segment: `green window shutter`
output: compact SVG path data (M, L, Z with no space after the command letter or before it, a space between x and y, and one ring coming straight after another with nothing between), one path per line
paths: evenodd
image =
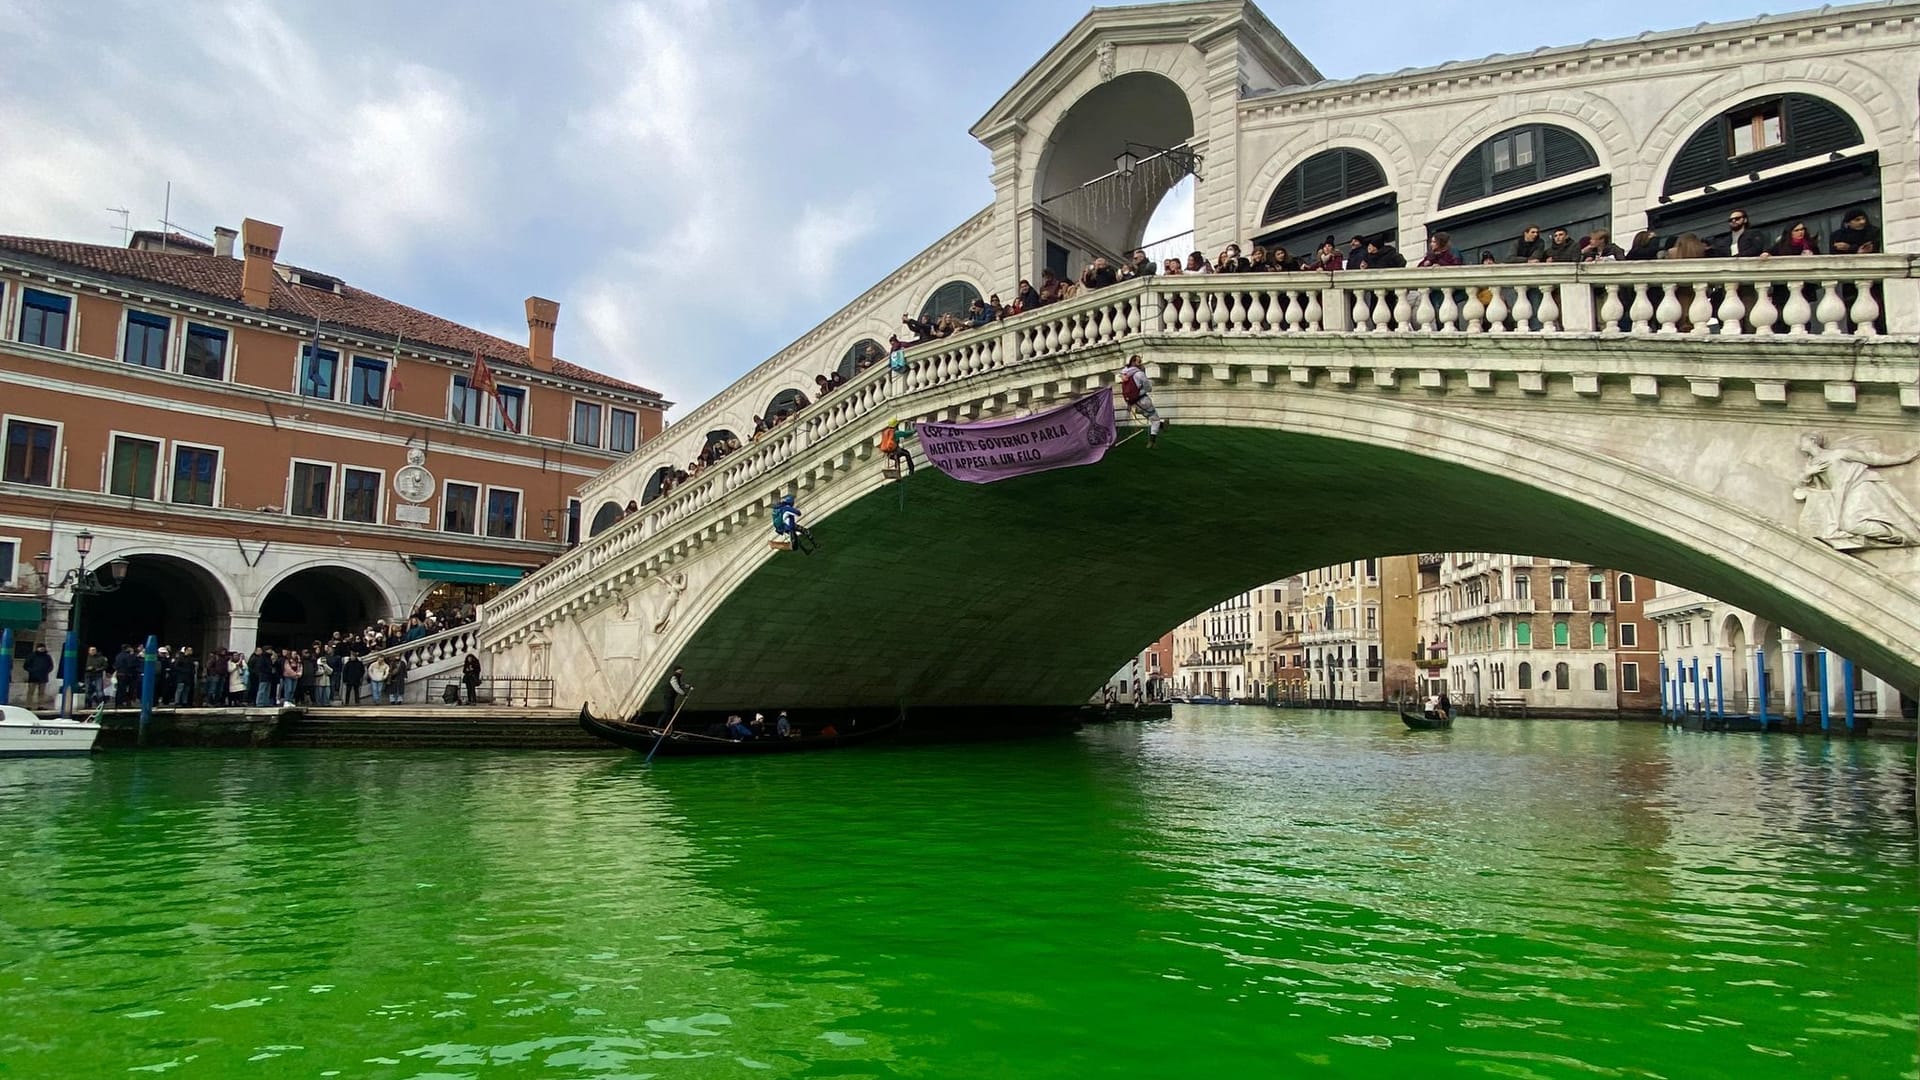
M1529 621L1521 621L1514 624L1514 638L1516 646L1529 646L1531 642L1531 625Z
M1604 623L1595 621L1592 625L1592 644L1597 647L1604 647L1607 643L1607 629Z
M1555 621L1553 629L1553 639L1555 647L1564 647L1569 645L1569 632L1568 623L1564 621Z

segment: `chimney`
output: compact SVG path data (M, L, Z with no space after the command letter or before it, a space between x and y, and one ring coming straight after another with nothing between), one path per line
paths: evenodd
M217 257L232 258L235 241L238 235L237 231L229 227L219 226L214 229L214 252Z
M251 308L265 309L270 306L272 289L275 279L274 265L283 232L282 227L248 218L243 221L240 233L243 252L242 302Z
M529 362L536 370L551 372L554 366L554 336L559 307L557 302L534 296L524 301L529 333Z

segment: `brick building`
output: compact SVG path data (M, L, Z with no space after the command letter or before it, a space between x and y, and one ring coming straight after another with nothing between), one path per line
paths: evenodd
M251 649L255 642L291 643L416 609L430 595L458 602L460 588L515 581L588 531L576 490L660 431L667 402L652 391L558 359L552 351L558 304L536 297L526 300L527 340L506 341L356 288L332 276L279 262L280 227L250 220L207 245L176 234L139 233L126 248L13 236L0 237L0 621L27 643L42 639L57 651L72 595L56 586L78 562L78 534L91 534L89 570L127 559L124 585L115 593L84 598L81 637L104 648L156 633L169 644ZM590 507L586 518L617 516L620 508ZM33 567L41 551L52 557L45 579Z

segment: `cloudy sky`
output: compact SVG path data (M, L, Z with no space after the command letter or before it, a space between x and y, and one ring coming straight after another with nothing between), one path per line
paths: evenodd
M285 226L282 260L340 275L353 284L514 340L524 339L523 298L535 293L562 301L557 350L566 358L644 383L691 407L795 338L990 200L987 154L965 130L1089 8L1086 0L980 0L964 5L856 0L670 0L424 3L348 0L318 3L0 0L0 232L118 243L116 206L130 209L135 227L155 227L171 180L171 219L201 235L250 215ZM1505 6L1435 0L1413 4L1267 6L1274 23L1331 78L1757 14L1750 1Z

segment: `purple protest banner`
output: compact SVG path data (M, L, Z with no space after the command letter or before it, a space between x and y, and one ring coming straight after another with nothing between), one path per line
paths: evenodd
M916 430L927 458L945 474L967 483L988 483L1017 476L1098 462L1116 438L1112 388L1106 388L1059 407L1019 418L960 424L919 424Z

